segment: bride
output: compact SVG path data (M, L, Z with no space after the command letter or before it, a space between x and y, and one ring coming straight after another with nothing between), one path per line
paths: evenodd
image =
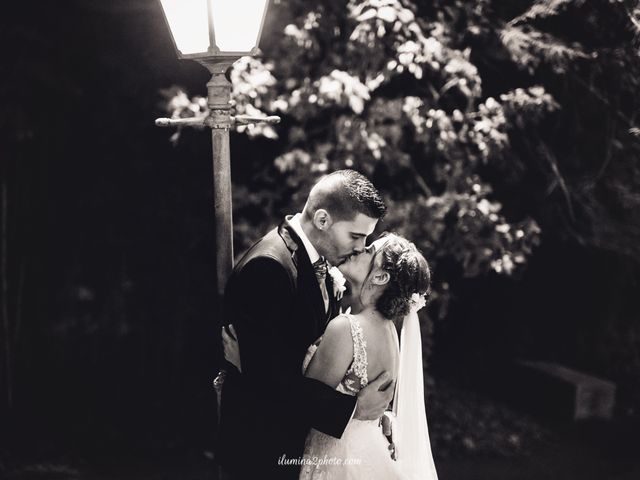
M396 389L391 410L378 420L364 421L352 418L340 440L313 429L307 435L299 479L382 479L437 480L429 439L424 402L421 340L417 312L424 304L430 281L428 263L412 243L392 233L381 237L363 252L352 257L338 268L351 285L351 313L341 314L329 322L323 336L310 346L302 366L304 375L320 381L345 394L355 395L382 372L392 372L391 381L396 380ZM225 358L240 367L238 342L226 342ZM401 327L401 338L398 342L397 327Z

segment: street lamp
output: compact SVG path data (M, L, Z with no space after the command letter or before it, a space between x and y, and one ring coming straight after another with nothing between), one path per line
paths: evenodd
M242 56L256 54L267 9L268 0L160 0L166 20L171 31L173 41L179 58L196 59L219 57L236 60Z
M229 129L236 124L265 123L279 123L279 117L255 117L243 115L230 116L231 83L225 73L239 57L257 54L269 0L160 0L165 19L169 27L178 58L194 60L207 68L213 76L207 84L209 115L205 118L181 118L175 119L161 118L156 120L157 126L208 126L212 132L214 197L216 248L216 275L218 294L222 296L227 279L233 267L233 245Z

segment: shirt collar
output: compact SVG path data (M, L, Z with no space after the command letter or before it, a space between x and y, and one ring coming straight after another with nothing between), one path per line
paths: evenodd
M296 234L298 235L302 242L312 264L319 260L320 256L315 247L311 243L307 236L303 230L300 222L302 214L298 213L289 220L289 223Z

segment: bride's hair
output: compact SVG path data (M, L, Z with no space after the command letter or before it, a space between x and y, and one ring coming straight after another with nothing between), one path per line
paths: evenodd
M429 293L431 279L429 266L426 260L413 243L397 235L384 233L388 239L382 248L382 268L390 274L390 279L385 289L376 302L376 309L386 318L394 320L400 319L408 314L412 305L411 297L414 293L425 295Z

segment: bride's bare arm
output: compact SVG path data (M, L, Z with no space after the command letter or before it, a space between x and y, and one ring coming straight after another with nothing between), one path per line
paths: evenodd
M350 329L350 323L348 317L341 315L329 322L321 341L311 361L305 374L306 376L322 382L334 388L341 382L353 358L353 344Z

